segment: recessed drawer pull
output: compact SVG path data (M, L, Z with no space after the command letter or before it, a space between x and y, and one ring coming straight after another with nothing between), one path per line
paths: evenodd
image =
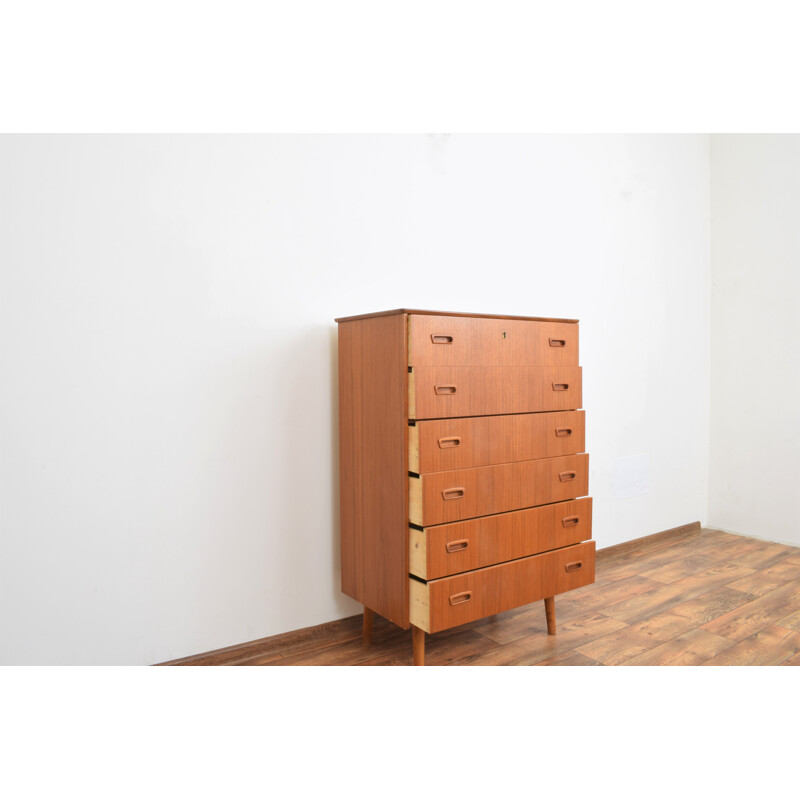
M562 339L549 338L549 343L550 347L565 347L566 341Z
M562 437L571 436L573 432L573 429L568 427L559 427L555 429L555 435L558 437Z
M449 335L431 334L431 339L434 344L453 344L453 336Z
M553 383L552 386L553 391L567 391L569 388L569 384L565 383Z
M460 437L453 436L455 437L446 437L438 439L438 444L441 449L456 447L460 446L461 441Z
M463 498L465 493L463 486L458 488L454 488L448 489L442 491L442 496L444 500L449 500Z
M579 520L579 516L570 516L562 519L562 523L563 527L572 527L578 524Z
M569 572L573 572L581 569L583 565L583 561L577 561L573 562L565 564L565 571L569 573Z
M564 482L570 481L575 479L576 475L576 471L566 471L568 472L563 472L559 474L559 481Z
M463 539L446 543L446 550L448 553L452 553L460 551L467 549L468 545L468 539Z
M450 605L455 605L461 603L467 602L471 599L472 595L470 591L466 591L450 596L449 599Z
M454 395L456 392L456 385L435 385L434 390L436 395Z

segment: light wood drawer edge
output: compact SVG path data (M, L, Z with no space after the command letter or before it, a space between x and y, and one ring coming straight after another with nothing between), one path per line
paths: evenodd
M410 607L409 620L412 625L425 631L430 633L429 587L425 583L409 578L409 590Z
M422 481L420 477L409 476L408 482L409 490L409 521L414 524L421 525L422 521L423 502L422 495Z
M407 373L408 411L407 411L409 419L416 419L416 402L415 379L413 370Z
M427 536L426 532L413 528L409 528L409 572L423 579L427 579Z
M414 426L408 425L408 470L411 472L419 473L419 428L415 424Z

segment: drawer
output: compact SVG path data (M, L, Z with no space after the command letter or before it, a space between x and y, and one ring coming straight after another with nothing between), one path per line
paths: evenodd
M578 366L578 323L421 315L412 315L408 319L408 365L416 366Z
M523 414L421 421L409 428L409 471L417 473L425 473L560 456L583 452L585 448L585 411L576 411Z
M588 454L568 456L420 475L419 477L409 476L409 519L411 523L423 527L494 514L582 497L588 495Z
M592 498L585 498L421 529L409 529L409 571L420 578L430 580L517 559L589 540L592 535Z
M432 633L463 624L587 585L594 581L595 565L595 543L591 541L585 543L425 583L413 578L409 578L410 598L410 623L428 633Z
M408 375L408 411L410 419L428 419L571 410L579 409L582 404L581 367L415 367Z

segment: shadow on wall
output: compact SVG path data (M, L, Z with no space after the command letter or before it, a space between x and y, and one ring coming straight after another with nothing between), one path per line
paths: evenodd
M273 481L269 488L267 570L275 584L265 596L269 629L277 633L317 624L359 613L362 607L341 592L340 551L338 416L338 338L336 325L305 327L273 353L271 374L278 377L270 399L277 417L271 448L270 469Z
M341 603L343 595L339 588L341 583L340 516L339 446L338 338L338 325L334 324L329 329L330 358L331 452L330 466L332 479L331 484L331 562L334 570L333 579L334 592L333 597L335 602Z

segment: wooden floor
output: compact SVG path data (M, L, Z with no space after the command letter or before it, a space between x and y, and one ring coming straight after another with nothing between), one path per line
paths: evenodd
M544 605L540 602L426 637L426 664L435 665L800 665L800 549L689 525L682 529L598 551L596 583L556 598L557 636L547 636ZM168 663L190 665L411 665L412 659L411 634L376 616L371 647L361 645L361 615Z

